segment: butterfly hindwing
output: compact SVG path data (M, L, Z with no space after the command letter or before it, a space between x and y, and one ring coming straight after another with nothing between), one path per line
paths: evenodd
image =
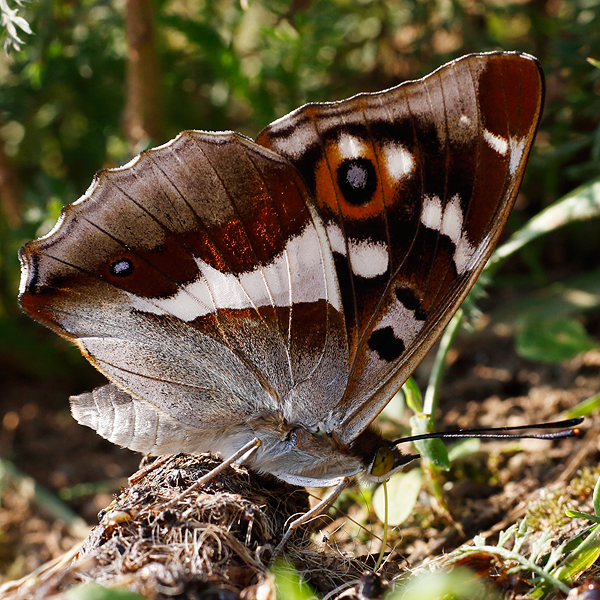
M327 231L337 269L349 338L351 368L349 385L340 406L340 435L346 442L355 438L374 418L428 350L460 304L483 267L513 205L539 119L543 86L539 64L530 56L508 53L467 56L443 67L423 79L374 94L364 94L336 103L306 105L268 126L256 140L287 158L298 168L314 196Z

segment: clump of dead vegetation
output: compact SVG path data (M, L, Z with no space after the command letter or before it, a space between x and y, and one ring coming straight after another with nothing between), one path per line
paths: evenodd
M233 467L216 476L199 491L185 494L195 481L220 463L209 456L178 456L162 457L143 468L130 478L130 485L99 515L100 522L71 561L55 561L23 580L4 587L6 600L60 598L75 585L93 581L107 587L127 588L149 599L194 598L213 593L250 599L264 596L274 585L267 571L274 549L284 532L289 516L309 509L306 491L266 478L260 478L243 468ZM332 556L325 558L304 539L305 532L299 532L288 547L287 554L317 589L329 590L361 575L365 565L361 560Z

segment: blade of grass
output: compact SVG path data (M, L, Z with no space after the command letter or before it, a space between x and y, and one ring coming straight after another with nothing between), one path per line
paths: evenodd
M80 517L56 497L44 488L36 481L23 473L9 461L5 459L0 459L0 489L4 487L6 483L11 482L20 489L21 493L41 510L52 517L63 521L71 534L77 537L85 538L89 534L90 528L81 517Z
M600 555L600 525L596 525L591 530L587 537L576 549L569 553L551 573L553 577L561 581L571 583L575 581L580 575L586 571L593 565Z
M597 394L579 403L574 407L565 413L565 419L569 419L578 417L583 416L589 416L596 410L600 407L600 393Z
M531 219L527 224L512 235L508 241L494 251L483 271L491 276L508 257L531 241L539 237L575 221L586 220L600 216L600 178L596 178L566 195Z
M460 326L464 313L462 309L459 309L451 320L444 332L440 340L440 345L435 358L428 384L425 394L423 406L423 412L430 416L430 424L437 407L440 389L445 368L447 354L453 343Z

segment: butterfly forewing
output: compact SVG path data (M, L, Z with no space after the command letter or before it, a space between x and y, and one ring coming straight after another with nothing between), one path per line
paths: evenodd
M330 402L330 391L341 398L348 374L335 366L348 363L341 307L331 255L322 224L310 203L303 183L289 163L239 135L186 132L169 144L144 154L122 169L102 172L82 200L66 209L52 233L25 246L21 254L24 271L20 301L24 310L78 344L86 356L113 381L136 398L141 398L171 417L200 431L236 425L240 429L263 413L284 410L284 398L289 396L319 405ZM116 408L123 405L122 397L108 387L103 396L87 397L86 404L110 399ZM193 449L215 451L213 436L205 433Z
M314 197L325 224L336 264L349 337L351 369L349 385L339 407L340 425L338 432L347 443L368 425L419 362L459 306L484 265L512 207L540 116L543 85L539 66L533 57L504 53L465 57L441 68L428 77L376 94L363 94L339 103L306 105L272 124L259 135L257 141L289 159L300 171Z

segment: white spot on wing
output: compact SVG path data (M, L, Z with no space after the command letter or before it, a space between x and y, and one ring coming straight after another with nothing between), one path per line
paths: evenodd
M378 244L371 241L366 241L350 240L349 247L350 264L355 275L366 278L373 278L383 274L388 270L389 260L388 248L386 244Z
M29 279L29 265L26 261L21 264L21 275L19 285L19 294L25 294L27 287L27 283Z
M484 128L483 136L488 145L495 151L500 155L505 156L508 150L508 141L504 137L494 134L488 130Z
M459 197L456 193L449 201L443 210L441 200L436 196L425 196L422 210L421 221L425 227L438 231L449 238L455 246L453 258L457 272L460 276L467 270L472 261L476 249L470 241L464 228L464 220Z
M510 138L510 147L509 170L510 174L514 175L517 170L522 157L524 152L526 142L526 138L516 139Z
M424 226L435 230L440 231L442 220L442 206L440 198L434 195L426 195L423 199L423 204L421 217L421 221Z
M292 135L282 135L280 138L277 134L279 128L274 126L277 121L269 125L273 135L273 149L277 152L289 157L298 159L306 152L306 148L319 142L318 136L312 123L308 121L297 125ZM286 117L282 117L281 127L288 127L290 123L285 121Z
M304 230L303 234L292 239L286 245L286 250L289 262L289 267L292 277L293 302L315 302L321 299L329 299L325 272L326 268L324 264L319 237L315 229L309 227ZM275 295L276 306L288 306L289 300L286 295L285 299L279 295Z
M463 215L458 194L456 194L445 207L442 220L441 229L441 233L448 236L452 242L456 245L461 237L463 225Z
M461 124L467 126L471 125L471 120L468 116L463 114L460 118L459 120Z
M345 158L356 158L364 156L366 153L366 148L363 140L355 136L341 132L338 138L338 147L341 155Z
M455 249L453 257L458 275L462 275L466 271L472 260L475 250L464 231Z
M292 299L292 287L291 274L289 264L285 255L281 255L276 257L274 261L266 267L261 270L262 276L264 279L269 292L270 304L275 305L287 306L291 305ZM239 277L243 285L242 276ZM256 304L256 299L252 299Z
M327 235L329 240L330 246L332 251L342 255L346 256L347 252L346 244L344 236L341 229L335 223L331 223L326 226Z
M388 173L392 179L398 181L414 172L415 165L413 157L411 153L406 148L399 144L388 143L384 147L385 163Z

